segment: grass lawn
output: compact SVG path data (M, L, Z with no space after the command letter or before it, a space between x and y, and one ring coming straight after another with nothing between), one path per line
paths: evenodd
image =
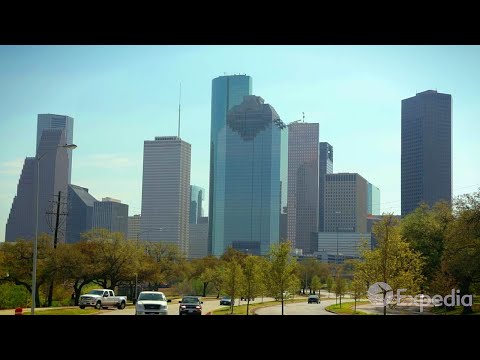
M98 312L100 311L96 309L88 309L72 308L68 308L66 309L58 309L42 310L38 310L38 308L35 312L35 315L87 315ZM26 312L24 312L24 315L31 315L30 311Z
M431 311L433 314L440 315L462 315L463 308L462 306L458 306L454 309L449 311L448 312L446 308L436 307L432 308ZM473 307L473 313L467 315L480 315L480 304L478 304L474 302Z
M340 308L340 304L334 304L327 307L325 309L333 312L337 314L345 315L367 315L367 313L358 310L358 305L366 304L370 304L369 303L368 301L357 301L357 310L354 314L354 302L350 302L342 303L342 305Z
M254 303L250 304L249 309L249 315L254 315L254 310L265 307L273 306L277 305L281 305L281 301L267 301L269 302L258 303ZM246 315L247 304L233 307L233 315ZM224 307L214 311L213 310L212 315L230 315L230 307ZM284 305L293 303L306 302L307 298L296 298L296 299L284 301Z

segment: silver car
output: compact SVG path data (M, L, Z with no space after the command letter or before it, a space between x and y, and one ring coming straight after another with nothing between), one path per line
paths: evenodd
M165 296L162 292L152 291L144 291L139 294L138 298L135 303L135 315L168 315L168 302L171 302L171 300L167 300Z

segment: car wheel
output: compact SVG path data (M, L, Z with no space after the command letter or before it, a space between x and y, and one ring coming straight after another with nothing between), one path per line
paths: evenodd
M85 309L85 306L83 305L78 306L81 308L79 309Z
M125 302L122 302L117 308L121 310L123 310L124 309L126 305Z
M98 300L95 306L95 309L100 310L102 307L100 300L99 302Z

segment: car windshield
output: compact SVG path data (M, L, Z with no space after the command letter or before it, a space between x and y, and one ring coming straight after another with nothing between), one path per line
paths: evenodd
M223 296L225 297L222 297L222 299L229 300L231 299L227 296Z
M102 290L93 290L91 291L87 294L98 295L102 296L104 293L104 291Z
M318 298L318 295L310 295L309 298Z
M198 298L194 297L185 297L182 299L182 303L198 303L200 302Z
M138 300L148 300L161 301L165 301L164 295L159 293L141 293L139 296Z

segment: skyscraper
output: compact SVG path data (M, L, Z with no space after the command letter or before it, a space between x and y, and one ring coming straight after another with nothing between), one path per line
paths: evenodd
M157 137L152 141L144 141L143 181L142 186L141 239L149 241L160 241L178 245L181 251L188 255L189 251L189 227L191 150L191 145L176 136Z
M76 185L70 184L68 187L68 215L66 221L66 243L73 243L81 240L81 234L92 229L93 223L93 212L94 204L97 200L88 192L88 189Z
M73 134L74 118L65 115L45 114L38 114L37 123L37 148L38 148L43 130L46 129L65 129L65 140L67 144L73 144ZM72 160L72 149L67 149L69 166L68 164L68 184L72 183L71 182Z
M380 210L380 189L374 185L369 182L367 182L367 214L372 215L381 215Z
M137 215L129 216L128 219L128 240L139 240L139 237L141 229L141 215Z
M127 240L128 232L128 204L122 204L120 200L114 199L108 197L94 203L93 214L93 224L92 228L103 228L113 232L121 232Z
M231 108L227 115L227 126L225 127L224 146L225 154L222 165L224 170L222 181L215 183L215 192L221 187L222 199L216 198L214 216L211 232L212 255L221 256L230 245L235 249L255 255L266 255L271 245L279 242L279 222L282 205L282 192L287 189L287 162L282 160L282 156L287 156L287 129L272 106L265 104L260 96L245 96L242 103Z
M318 222L320 232L324 232L324 222L325 212L324 208L325 188L325 174L333 174L333 147L327 142L320 142L319 145L319 224Z
M192 223L189 224L189 259L196 259L206 257L208 254L208 218L204 217L200 217L197 223L194 224Z
M318 197L319 185L319 169L318 165L319 161L319 123L314 123L295 122L288 125L288 185L287 224L288 239L292 241L294 248L302 249L303 254L311 254L317 250L318 241L316 235L318 228L318 223L319 217L318 213L319 201ZM314 237L311 233L315 233Z
M198 186L190 185L190 207L189 224L197 224L200 217L203 217L203 203L205 190Z
M38 229L39 234L43 232L52 234L52 230L46 220L46 213L54 210L52 207L54 198L60 190L63 196L67 196L68 168L68 158L67 149L60 147L66 143L64 130L60 129L45 129L42 133L41 137L37 150L37 156L41 157L40 164L39 188ZM17 189L17 194L14 199L7 223L5 241L15 241L19 237L23 237L27 239L31 239L35 236L37 179L37 164L35 158L26 158L20 179ZM59 241L63 241L65 232L65 224L59 227Z
M234 75L230 76L221 76L212 80L211 128L210 161L209 194L209 253L221 251L219 246L215 251L212 246L215 241L214 228L218 233L223 231L224 223L225 181L226 155L227 117L227 113L232 107L242 103L244 96L252 94L252 77L244 75ZM220 240L217 234L217 242Z
M402 100L401 119L402 124L401 155L401 213L403 217L412 211L422 202L432 205L440 200L451 202L452 188L452 148L451 143L452 99L450 94L439 93L433 89L415 94L416 96Z
M367 182L361 175L354 173L338 173L334 174L326 174L325 179L325 232L347 232L366 233L367 213Z

